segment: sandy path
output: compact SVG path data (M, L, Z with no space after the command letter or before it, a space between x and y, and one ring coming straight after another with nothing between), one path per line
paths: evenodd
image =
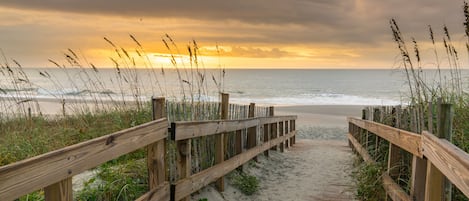
M353 200L355 190L352 179L350 175L353 170L353 163L354 157L345 140L323 140L301 139L293 146L281 153L277 151L270 151L270 157L259 156L259 162L250 162L245 169L246 172L257 177L260 182L260 187L258 192L250 196L246 196L227 182L225 192L219 193L211 186L205 188L199 194L195 194L192 199L197 201L201 198L206 198L210 201L215 200L219 200L236 201L238 200L251 201L338 201Z
M261 161L260 168L249 170L260 178L261 182L261 188L258 195L253 196L251 200L338 200L353 200L353 183L350 175L352 168L353 156L345 141L305 140L298 140L296 145L284 153L272 153L272 158Z
M338 201L353 200L355 190L353 180L350 175L353 170L353 162L355 158L347 144L346 135L347 126L346 117L360 114L361 106L298 106L280 108L276 109L276 115L283 115L294 114L298 115L297 126L298 132L297 143L283 153L276 151L270 151L270 157L259 156L259 162L250 162L245 171L259 179L260 183L260 188L258 192L250 196L245 195L235 188L227 183L225 192L219 193L211 186L205 188L198 194L193 195L192 200L197 201L201 198L206 198L210 201L222 200L235 201L240 200L251 201Z
M354 190L353 181L350 176L353 166L353 161L354 157L345 141L339 140L319 140L304 139L298 140L295 145L282 153L275 151L270 151L270 157L267 158L263 156L259 157L259 162L251 162L245 170L250 174L256 176L260 182L260 188L258 192L250 196L243 195L240 191L227 183L225 192L220 194L211 186L194 195L192 199L196 201L202 198L206 198L210 201L215 200L221 200L234 201L238 200L251 201L342 201L353 200Z

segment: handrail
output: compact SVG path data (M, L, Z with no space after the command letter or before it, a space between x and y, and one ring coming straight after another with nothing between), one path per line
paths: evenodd
M168 122L166 117L137 126L86 141L37 156L4 166L0 167L0 200L12 200L39 189L54 185L66 180L71 180L73 176L118 157L167 138L168 132ZM192 138L240 130L255 127L276 125L274 129L268 129L272 132L272 138L268 137L262 144L256 146L208 169L178 181L174 184L175 198L179 199L185 197L250 160L254 157L280 144L282 144L281 151L285 142L293 143L296 133L294 123L296 116L274 116L270 117L261 117L233 120L198 121L190 122L173 122L170 130L177 131L175 141L187 140ZM169 182L163 182L136 200L170 200L170 186Z
M461 149L448 141L437 137L430 133L425 131L419 134L395 128L382 124L366 120L362 120L357 118L348 118L350 125L359 127L372 133L409 152L415 156L422 158L425 158L439 170L460 190L467 196L469 197L469 154L465 152ZM362 157L367 161L372 160L366 151L357 140L353 133L353 127L348 135L349 142ZM392 179L387 181L387 183L393 182L393 190L397 189L395 183Z
M183 179L178 181L175 184L175 200L179 200L199 190L205 186L215 181L219 178L227 174L250 160L261 153L271 148L296 135L296 131L289 132L290 133L275 139L273 139L268 142L252 148L247 151L237 155L223 162L224 163L217 164L207 169Z
M438 138L432 134L427 132L423 132L422 137L422 141L423 153L426 158L435 166L455 185L467 196L469 197L469 154L465 152L458 147L451 143L446 140Z
M385 139L393 144L398 146L407 151L421 158L422 158L421 145L421 135L382 124L367 120L358 119L358 118L349 117L348 120L351 123L355 125L371 132Z
M259 117L243 119L231 120L216 120L194 121L178 121L171 124L171 129L175 132L177 132L177 135L172 137L176 141L205 136L217 134L219 133L230 132L248 128L260 125L275 123L281 121L296 120L298 116L276 116L272 117Z
M162 118L154 121L106 135L50 152L11 164L0 167L0 200L13 200L23 195L59 182L120 156L144 147L152 143L165 139L167 136L167 127L168 123L166 118Z
M272 116L270 117L261 117L233 120L214 120L208 121L176 122L172 123L170 128L171 138L177 142L177 146L179 157L178 164L178 171L182 176L173 185L174 192L173 193L174 200L188 200L188 196L209 184L213 182L222 180L225 175L252 159L263 152L267 155L265 152L273 147L280 146L280 151L283 152L285 146L293 145L296 133L295 128L295 121L298 116ZM191 175L191 156L190 152L191 148L191 139L211 135L216 136L215 143L216 156L222 159L211 167L195 174ZM242 153L242 145L241 132L236 132L235 144L238 148L236 155L225 161L224 158L224 133L242 130L248 128L247 137L247 150ZM253 127L260 127L264 126L264 140L262 144L257 145L257 130ZM224 190L222 185L218 190Z

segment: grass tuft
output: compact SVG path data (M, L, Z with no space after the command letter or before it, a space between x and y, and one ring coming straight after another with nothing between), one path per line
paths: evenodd
M240 171L233 171L231 175L230 176L231 181L235 187L239 189L240 191L246 195L251 195L257 192L259 188L259 181L256 177Z

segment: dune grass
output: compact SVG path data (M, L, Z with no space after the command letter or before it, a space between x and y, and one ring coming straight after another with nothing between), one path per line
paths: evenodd
M423 58L419 44L415 38L411 38L411 45L409 45L395 19L390 19L390 26L394 40L400 53L400 65L407 78L407 84L409 91L409 100L408 107L413 108L417 111L416 120L417 125L416 130L411 128L411 131L419 133L423 130L428 130L428 122L427 122L429 110L428 103L431 102L435 103L439 102L452 104L454 109L454 118L452 128L453 133L450 141L464 151L469 152L469 124L467 120L469 117L469 95L465 89L467 86L467 78L463 77L463 67L460 58L469 58L469 4L465 1L463 5L464 22L462 23L465 33L465 50L458 50L452 39L449 28L444 24L439 32L442 34L436 34L433 28L428 24L429 39L432 46L429 52L433 52L433 58ZM357 195L364 200L375 200L377 189L369 188L368 184L370 184L368 175L376 179L382 172L372 167L363 165L359 168L357 180L359 185ZM405 190L409 193L411 171L410 166L412 157L408 154L403 157L399 166L400 172L398 183ZM460 192L457 188L453 186L452 191L452 200L462 201L469 199ZM424 68L424 64L434 63L435 74L429 74ZM381 168L385 170L386 160L380 160ZM386 155L388 151L384 150L379 152ZM436 38L442 38L442 41L437 41Z
M161 38L170 56L172 66L164 67L159 64L155 64L140 41L133 35L128 35L136 47L125 48L105 36L104 40L115 53L109 57L115 67L112 75L108 75L109 71L104 71L87 60L85 55L71 49L64 51L62 60L49 59L50 63L61 73L60 78L48 69L38 69L39 76L45 79L52 88L41 88L40 83L34 83L18 61L7 59L2 50L0 60L0 95L4 96L0 101L0 166L8 164L91 139L144 123L152 120L150 96L165 97L175 103L167 104L168 118L188 120L214 118L218 117L218 104L213 103L222 91L225 73L221 65L217 71L207 71L200 58L199 45L195 40L186 45L186 53L181 52L173 39L167 34ZM92 170L97 173L85 183L84 188L74 193L75 199L80 200L134 200L148 189L146 169L145 150L141 149L110 161ZM43 114L41 103L36 97L39 89L43 91L60 107L60 114L50 116ZM20 200L44 200L43 192L39 191L21 197ZM178 87L170 87L167 78L168 71L176 71ZM207 155L204 140L198 140L193 147L198 153ZM207 166L208 160L197 163ZM72 96L80 101L68 100ZM216 97L213 101L206 97ZM81 98L87 100L80 104ZM144 68L145 74L139 73ZM201 160L197 155L196 160Z

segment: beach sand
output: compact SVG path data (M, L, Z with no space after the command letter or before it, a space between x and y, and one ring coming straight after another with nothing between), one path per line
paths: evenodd
M275 151L270 151L270 157L259 156L259 162L251 161L244 170L248 173L257 177L260 182L260 188L258 192L250 196L244 195L227 181L226 188L223 193L217 192L213 186L208 186L192 196L192 200L198 200L206 197L209 201L216 200L225 200L229 201L242 200L250 201L265 200L282 201L289 200L293 201L310 200L334 200L339 201L354 200L353 196L355 191L353 180L350 175L353 170L353 163L355 158L347 144L346 136L347 130L346 116L360 116L363 106L286 106L275 108L275 115L298 115L297 125L298 135L296 144L282 153Z

